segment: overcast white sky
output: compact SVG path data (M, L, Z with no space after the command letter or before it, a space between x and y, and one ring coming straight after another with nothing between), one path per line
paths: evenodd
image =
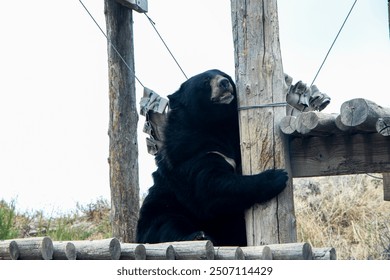
M108 152L108 96L106 40L83 9L79 1L20 0L0 2L0 24L2 32L0 53L0 199L16 199L18 209L25 210L65 211L74 209L77 202L84 204L102 197L109 199ZM324 112L337 113L343 102L358 97L369 99L385 107L390 107L389 91L390 47L386 0L359 0L316 82L321 91L325 92L333 99ZM219 68L234 77L233 47L230 14L230 0L173 0L169 1L149 0L149 15L189 77L210 68ZM354 1L350 0L279 0L280 37L284 70L297 81L311 82L327 51ZM143 84L164 96L173 93L185 79L173 61L143 14L134 13L136 73ZM139 158L141 194L151 186L151 174L155 168L153 157L146 152L145 135L139 130ZM103 0L83 0L85 4L105 30ZM137 98L142 97L142 88L137 84ZM144 119L141 115L139 125L142 129Z

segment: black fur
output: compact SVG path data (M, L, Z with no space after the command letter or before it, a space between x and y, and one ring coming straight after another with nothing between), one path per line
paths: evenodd
M247 176L240 175L240 148L236 91L234 82L228 75L218 70L210 70L195 76L183 83L178 91L169 96L170 110L165 131L165 139L163 147L156 158L158 169L153 173L154 183L143 203L137 228L137 243L153 243L185 240L210 239L216 245L227 245L246 246L244 211L254 204L266 201L277 195L285 188L288 177L284 170L268 170L257 175ZM212 89L217 86L221 92L229 85L234 98L229 104L220 104L211 98ZM223 77L218 84L211 84L217 77ZM237 167L228 162L225 158L233 159Z

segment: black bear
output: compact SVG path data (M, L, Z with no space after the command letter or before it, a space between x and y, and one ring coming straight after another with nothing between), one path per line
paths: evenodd
M176 92L168 97L170 107L164 131L164 141L161 149L156 157L157 169L153 174L154 184L149 190L141 208L137 229L137 243L155 243L173 241L208 239L218 246L227 245L246 246L246 240L244 211L254 204L266 201L277 195L285 188L288 177L284 170L268 170L256 175L245 176L240 174L240 146L236 91L235 85L230 76L218 70L210 70L193 77L184 82Z

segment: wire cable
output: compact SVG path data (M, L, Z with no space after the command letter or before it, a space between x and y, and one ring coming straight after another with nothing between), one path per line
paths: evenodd
M112 42L111 41L95 19L88 9L81 0L79 0L79 1L86 11L91 18L94 22L101 32L105 37L106 38L108 43L110 44L113 49L117 54L124 64L134 76L135 78L142 87L145 87L135 74L135 73L134 69L130 67L123 57Z
M349 17L357 2L357 0L355 0L352 6L343 23L336 36L327 53L324 59L315 76L310 86L311 87L314 83L322 68L330 53L334 45L338 38L338 37L342 30Z
M157 29L155 25L156 25L154 21L145 13L144 13L147 18L156 32L160 39L163 43L166 48L177 65L185 77L187 79L188 79L187 75L185 73L175 57L167 45Z

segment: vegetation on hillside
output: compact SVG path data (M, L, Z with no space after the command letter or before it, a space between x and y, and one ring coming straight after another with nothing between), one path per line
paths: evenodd
M390 259L390 202L383 201L383 192L382 181L365 175L299 179L294 179L295 207L297 219L298 241L310 243L314 247L332 247L336 249L338 259ZM78 205L74 212L52 217L47 217L40 211L29 213L18 213L14 201L10 202L0 201L0 240L7 239L37 236L49 236L54 240L78 240L107 238L111 236L109 203L103 199L97 199L96 201L84 206Z

